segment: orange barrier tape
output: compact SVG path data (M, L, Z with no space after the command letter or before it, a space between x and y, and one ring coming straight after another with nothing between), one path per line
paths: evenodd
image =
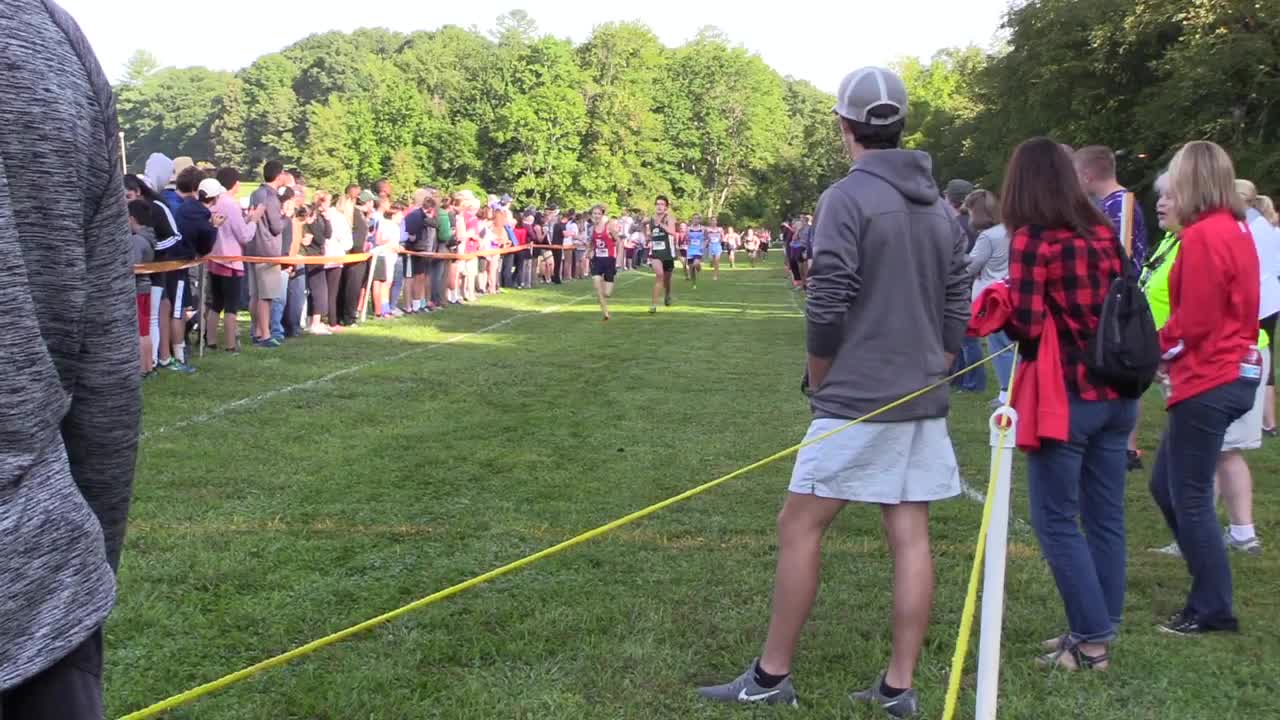
M271 257L249 256L206 256L200 259L177 261L166 261L134 265L134 274L161 273L198 266L207 262L230 263L293 265L304 265L350 264L367 261L377 253L352 253L338 256L293 256ZM580 249L573 245L523 245L468 253L433 253L410 251L397 246L395 253L412 256L456 261L518 253L527 250L571 250Z
M517 253L525 250L527 246L513 246L504 248L479 251L472 253L436 253L412 251L400 248L398 254L436 259L455 260L468 260L482 257L497 256Z
M249 256L206 256L203 260L225 264L235 262L255 264L302 265L351 264L365 261L372 257L373 253L352 253L338 256L291 256L271 257Z
M204 260L200 259L188 260L164 261L158 262L137 264L133 266L135 275L159 273L169 272L183 269L203 264Z

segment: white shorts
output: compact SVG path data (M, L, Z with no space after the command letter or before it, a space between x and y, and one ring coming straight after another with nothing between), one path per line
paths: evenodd
M789 489L793 493L857 502L894 505L903 502L930 502L959 496L961 486L958 467L945 418L892 423L860 423L803 449L798 453ZM850 421L839 419L814 419L806 435L806 441L845 425Z
M1230 425L1226 432L1223 445L1223 451L1238 450L1254 450L1262 448L1263 409L1264 411L1266 383L1265 379L1270 371L1271 353L1265 350L1260 352L1263 362L1262 379L1255 394L1254 403L1250 411Z

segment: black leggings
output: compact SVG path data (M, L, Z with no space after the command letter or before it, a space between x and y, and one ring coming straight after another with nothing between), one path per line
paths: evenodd
M1271 368L1265 383L1269 387L1275 386L1276 369L1275 366L1275 349L1277 322L1280 318L1280 313L1276 313L1265 318L1260 321L1260 328L1265 333L1268 340L1268 351L1271 362Z
M364 286L368 261L345 265L341 270L340 294L341 300L339 319L342 324L350 325L359 321L359 297Z
M337 326L339 317L339 305L338 301L342 272L341 267L327 269L319 266L308 266L307 273L307 283L311 298L311 316L324 316L328 324Z

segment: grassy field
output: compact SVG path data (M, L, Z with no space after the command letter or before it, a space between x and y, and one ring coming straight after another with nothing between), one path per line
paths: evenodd
M612 322L601 324L586 282L493 297L465 309L365 326L341 336L295 340L279 350L207 357L193 377L165 375L146 384L145 426L117 609L108 626L107 708L112 718L419 598L723 474L799 441L809 418L798 385L804 349L800 308L775 259L769 268L729 272L694 289L679 281L676 306L648 316L649 274L622 274ZM850 507L829 534L822 590L796 665L802 710L713 707L695 700L693 686L734 677L757 652L765 630L774 559L774 522L791 469L785 460L592 542L175 711L182 718L442 718L475 719L874 717L845 696L873 680L887 656L890 568L875 509ZM1010 539L1001 713L1004 718L1271 718L1279 716L1278 553L1234 559L1242 635L1193 639L1161 637L1154 624L1177 609L1187 582L1181 561L1145 552L1168 541L1141 475L1134 474L1129 497L1130 590L1127 622L1108 674L1047 673L1033 666L1037 643L1065 626L1060 604L1029 529L1018 520ZM933 626L918 677L927 717L939 718L981 507L963 498L937 505L932 519L939 587ZM986 397L956 396L951 426L966 480L981 487L987 471ZM1274 537L1280 452L1274 444L1250 457L1258 482L1257 512L1264 537ZM1149 403L1143 422L1145 447L1153 449L1164 414ZM1014 516L1027 517L1020 466L1014 494ZM961 717L972 717L972 696L965 692Z

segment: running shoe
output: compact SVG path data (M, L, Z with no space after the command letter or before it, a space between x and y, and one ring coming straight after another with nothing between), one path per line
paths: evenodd
M1261 555L1263 550L1260 539L1256 535L1249 539L1241 541L1235 539L1230 532L1230 528L1224 528L1224 541L1228 549L1234 550L1246 554L1256 556Z
M1182 557L1180 547L1176 541L1165 546L1156 548L1151 548L1150 552L1176 557Z
M915 689L909 689L897 696L891 698L883 694L881 690L885 676L882 672L870 689L853 693L849 698L856 703L865 703L877 705L890 716L896 718L911 718L920 715L920 706L918 694Z
M705 699L724 703L781 705L798 706L798 699L790 676L783 679L780 684L773 688L766 688L758 684L755 679L756 660L752 662L746 671L729 683L721 685L701 687L697 689L698 695Z
M651 314L656 314L657 312L657 306L655 305L651 305L649 312Z
M194 374L196 369L175 359L171 359L168 363L161 363L156 367L184 374Z
M1165 623L1159 626L1160 631L1168 634L1187 637L1202 635L1215 632L1238 632L1239 628L1238 621L1234 618L1216 623L1205 623L1195 615L1184 610L1176 614Z

